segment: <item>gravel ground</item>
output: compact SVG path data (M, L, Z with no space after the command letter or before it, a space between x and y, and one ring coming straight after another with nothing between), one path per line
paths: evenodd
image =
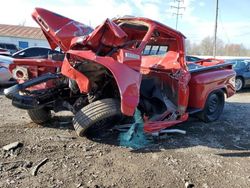
M35 124L31 122L26 112L13 107L10 101L0 94L1 107L0 112L0 148L16 141L22 143L17 149L8 151L0 149L0 187L67 187L158 187L203 187L246 187L250 187L250 90L248 89L237 94L227 100L223 114L219 120L213 123L205 124L193 118L177 127L187 131L186 135L175 134L163 136L157 141L143 149L135 150L118 146L116 136L109 136L92 139L77 137L69 121L71 117L70 114L64 113L56 114L52 121L44 127ZM36 176L32 175L37 164L44 159L48 160L38 168Z

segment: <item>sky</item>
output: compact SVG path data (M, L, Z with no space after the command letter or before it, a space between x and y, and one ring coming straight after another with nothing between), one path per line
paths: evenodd
M137 16L150 18L158 21L173 28L176 28L176 16L173 14L176 13L176 9L170 7L178 5L175 0L21 0L7 0L1 2L0 20L0 24L5 24L33 26L37 26L36 22L31 19L31 14L35 7L41 7L86 24L95 27L103 22L107 18L112 18L127 15ZM242 44L250 49L250 0L219 0L218 33L218 37L222 39L226 43L235 43ZM179 17L178 28L191 42L198 43L207 36L213 36L214 34L216 0L184 0L180 5L185 8L180 10L181 16Z

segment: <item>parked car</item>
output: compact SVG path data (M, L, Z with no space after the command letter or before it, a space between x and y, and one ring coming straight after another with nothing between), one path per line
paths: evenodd
M35 77L40 76L40 72L39 70L41 62L43 62L43 73L50 72L55 72L56 68L60 69L61 67L62 62L61 62L64 57L64 54L56 50L51 50L50 48L40 47L32 47L17 52L13 54L13 55L9 57L5 57L4 55L0 55L0 84L2 85L11 84L15 84L17 80L19 83L31 78ZM35 65L34 66L34 58L36 59L40 59L39 62L35 63ZM30 65L30 59L33 63L33 64L31 63ZM43 88L41 84L40 89ZM43 87L45 87L45 84L43 84Z
M0 55L9 56L11 56L10 52L8 50L1 48L0 49Z
M202 121L209 122L217 120L224 109L225 97L231 97L235 92L235 74L230 63L201 63L197 69L188 70L184 52L184 44L185 38L183 34L160 23L146 18L119 18L112 21L108 19L94 30L90 35L83 36L88 33L89 28L62 16L40 8L36 8L32 16L41 27L53 49L58 46L67 54L63 61L61 72L44 74L38 77L4 90L5 95L12 100L12 104L19 108L26 109L31 112L30 117L34 122L43 123L49 119L51 110L57 111L67 109L75 114L73 124L78 135L83 136L90 130L94 131L103 127L114 120L120 120L128 117L132 117L137 109L141 111L144 122L144 130L148 133L155 133L187 120L190 114L196 114ZM57 83L52 87L44 88L40 90L30 90L29 88L50 81ZM45 61L39 65L47 66ZM40 73L44 70L40 68ZM33 64L38 62L34 60Z
M202 60L203 59L195 56L191 56L187 55L186 57L186 61L189 62L194 62Z
M235 80L236 87L236 91L239 91L245 87L250 87L250 59L235 59L233 60L229 60L226 62L230 62L234 63L233 67L236 73L236 82Z
M0 43L0 48L6 49L7 50L12 54L18 51L18 49L16 45L15 44L7 43Z
M13 62L13 58L12 57L8 57L6 56L0 55L0 85L13 84L17 82L12 78L12 74L10 73L9 68L10 64L14 63Z
M14 58L43 58L47 59L50 55L55 54L63 54L59 51L50 49L51 48L41 47L30 47L16 52L11 56Z

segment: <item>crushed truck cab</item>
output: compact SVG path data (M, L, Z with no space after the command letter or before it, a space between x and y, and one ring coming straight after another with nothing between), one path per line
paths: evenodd
M185 58L185 36L179 32L158 22L145 18L129 17L107 20L88 35L74 37L77 27L73 27L72 32L62 29L66 26L57 27L57 33L47 29L58 21L52 19L54 15L49 11L37 8L33 16L40 24L52 47L59 46L65 50L65 57L62 63L61 73L68 81L67 89L70 93L68 97L64 97L64 103L75 115L73 123L77 133L81 136L89 131L103 128L111 119L114 124L134 115L136 109L140 109L144 122L144 130L149 133L155 133L187 120L190 114L195 114L202 120L206 122L214 121L218 119L223 110L225 98L232 96L235 92L235 73L232 69L232 65L216 59L207 61L203 60L194 64L186 63ZM43 104L47 109L52 110L56 107L49 105ZM59 22L66 24L65 20ZM53 101L54 105L59 103Z

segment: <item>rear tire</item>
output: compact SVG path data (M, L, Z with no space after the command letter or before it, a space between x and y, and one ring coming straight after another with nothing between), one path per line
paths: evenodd
M73 120L73 125L78 136L82 136L86 135L86 133L90 131L91 132L103 129L107 127L107 123L110 122L109 126L110 125L114 125L114 120L120 119L122 118L122 114L120 108L120 104L117 100L109 98L107 99L99 100L92 103L84 107L79 111L76 114Z
M217 120L220 116L223 111L224 106L225 102L225 98L224 93L222 90L217 90L213 92L208 95L205 106L202 112L199 113L198 116L201 120L207 123L210 122Z
M51 111L44 108L39 108L41 109L35 109L29 110L27 111L29 116L34 123L39 124L43 124L49 121L50 119L51 121Z

